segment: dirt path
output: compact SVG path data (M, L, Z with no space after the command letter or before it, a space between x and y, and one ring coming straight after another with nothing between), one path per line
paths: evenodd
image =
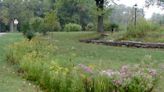
M3 33L0 33L0 92L41 92L38 87L37 87L31 83L23 79L16 74L18 73L16 73L14 68L13 65L9 65L5 60L5 54L4 56L5 51L6 50L4 50L7 45L13 43L17 38L17 36L14 36Z
M7 33L0 33L0 37L1 36L5 34Z

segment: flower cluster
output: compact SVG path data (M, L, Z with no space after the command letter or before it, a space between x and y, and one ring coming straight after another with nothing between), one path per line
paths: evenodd
M93 74L95 76L93 77L89 76L94 79L95 77L95 80L97 76L101 76L100 81L102 77L103 78L106 78L106 82L104 81L102 82L104 82L103 84L109 83L106 85L111 85L110 91L113 92L113 91L120 92L132 92L130 91L137 92L151 92L154 87L156 83L157 77L157 71L148 67L142 67L139 65L130 66L126 65L122 66L119 70L114 70L110 69L104 70L99 71L99 73L95 72L94 71L94 70L82 64L78 65L86 72Z

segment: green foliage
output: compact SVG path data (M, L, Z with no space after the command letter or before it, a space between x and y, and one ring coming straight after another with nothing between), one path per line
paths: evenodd
M87 31L96 31L96 26L92 23L88 23L85 29Z
M21 32L23 32L23 35L29 40L30 40L34 37L36 32L39 31L38 28L39 26L35 24L34 25L34 21L32 24L30 24L27 22L28 23L24 23L21 27ZM36 22L35 21L35 23L36 23ZM35 32L35 30L36 30L36 31Z
M33 37L34 39L35 33L34 31L30 31L30 30L26 32L25 35L25 37L30 41Z
M44 19L44 24L42 25L46 28L44 29L50 32L56 31L60 31L61 29L60 23L58 22L58 18L55 13L56 12L51 12L47 13Z
M9 34L5 34L5 36L1 36L0 39L1 44L0 47L1 48L0 51L0 70L1 74L0 76L0 80L3 80L3 82L0 82L0 90L4 92L16 92L20 91L27 92L42 92L39 87L30 82L25 80L20 77L18 77L18 73L16 71L15 66L11 66L7 61L6 63L5 57L4 55L6 54L6 50L4 50L9 48L6 48L10 45L15 43L16 42L22 41L24 39L22 35L19 33L7 33Z
M41 32L42 31L44 26L42 25L43 23L43 19L39 17L34 17L36 18L32 18L30 21L30 26L32 31L33 30L35 32Z
M104 30L107 31L111 31L111 25L109 21L105 21L104 24Z
M119 25L118 25L114 23L105 22L104 25L104 30L107 31L113 32L118 31L119 31Z
M66 24L64 28L64 31L71 32L82 31L82 27L80 25L73 23L68 23L70 24Z
M131 37L134 38L132 37L137 38L141 38L145 36L147 32L153 31L152 30L151 25L152 24L144 19L139 19L141 20L138 20L136 25L132 24L129 24L127 30L127 35L125 36L130 37Z
M92 11L94 6L96 5L92 3L95 3L94 0L57 0L55 4L55 10L57 13L57 15L59 19L60 23L63 29L65 27L63 26L69 23L75 23L80 24L83 28L84 30L85 28L85 26L89 23L87 22L91 22L95 21L93 19L94 14L93 14L94 12Z

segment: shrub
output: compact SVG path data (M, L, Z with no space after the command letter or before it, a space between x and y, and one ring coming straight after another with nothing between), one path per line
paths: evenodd
M29 23L24 23L21 28L21 32L22 31L24 36L29 40L31 40L35 35L35 31L32 30Z
M87 31L96 31L95 25L92 23L88 23L85 29Z
M140 21L139 19L136 25L132 24L129 24L127 30L127 35L125 36L129 37L136 38L141 38L145 36L147 32L148 32L152 31L151 26L151 24L145 20L144 19L140 19Z
M29 22L24 23L21 27L21 33L22 31L25 36L26 32L30 30L30 26Z
M30 25L31 29L32 30L36 32L41 32L44 26L42 25L43 23L43 19L39 17L34 17L36 18L32 18L30 21Z
M47 13L45 16L44 20L44 24L41 26L43 26L46 28L44 29L50 32L56 31L60 31L61 29L60 22L59 24L58 18L55 13L56 12L49 12L51 13Z
M82 29L81 25L72 23L68 23L70 24L66 24L64 28L64 31L71 32L82 31Z
M111 26L109 22L105 22L104 25L104 30L107 31L111 31Z
M79 64L75 65L70 62L66 62L70 64L65 65L59 64L61 63L51 57L55 55L55 50L57 49L51 40L43 38L41 38L35 37L37 38L30 40L32 41L26 41L20 42L10 46L9 52L7 55L7 59L14 63L18 65L23 72L24 73L24 77L30 80L35 81L41 85L42 87L47 88L47 92L152 92L158 78L158 74L156 70L152 68L152 64L144 63L132 66L126 65L117 70L107 69L108 70L101 69L98 67L93 68L82 64Z
M110 25L111 31L111 32L118 31L119 27L120 26L114 23Z
M35 32L31 31L27 31L25 34L25 36L29 41L35 36Z
M114 32L119 30L119 25L118 25L114 23L105 22L104 25L104 30L107 31Z

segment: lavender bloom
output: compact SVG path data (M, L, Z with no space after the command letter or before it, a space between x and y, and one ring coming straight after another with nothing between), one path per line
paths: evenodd
M89 73L93 73L92 69L89 67L82 64L79 64L79 66L83 69L85 69L83 70Z
M105 70L101 72L102 75L106 75L110 77L114 76L115 75L120 75L120 72L115 71L108 69L110 70Z
M157 71L154 69L149 69L149 74L154 77L155 76L157 75Z
M124 82L121 80L114 80L114 82L113 80L114 84L118 86L122 84Z

